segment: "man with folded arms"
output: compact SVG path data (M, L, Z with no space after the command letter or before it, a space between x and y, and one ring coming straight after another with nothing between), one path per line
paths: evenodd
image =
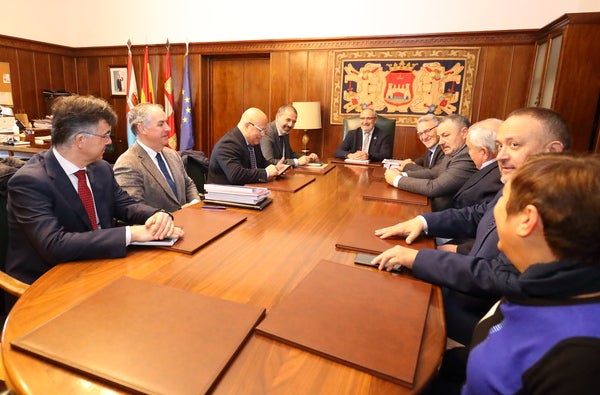
M373 260L380 268L389 270L398 264L411 269L415 277L444 287L444 303L448 336L463 344L469 343L475 325L501 295L519 295L518 271L497 249L498 237L493 216L493 208L501 194L501 190L493 200L478 205L423 214L412 219L389 227L376 230L375 234L383 238L394 236L405 236L408 244L424 233L430 236L450 238L475 238L475 242L468 255L439 250L425 249L418 250L399 246L388 249ZM517 110L511 113L499 128L496 138L498 150L497 159L503 181L508 181L515 170L522 166L530 155L545 153L556 153L568 149L571 141L569 128L564 119L554 111L545 108L531 107Z
M265 113L257 108L249 108L243 114L237 126L224 135L215 145L210 156L207 183L241 185L249 183L266 182L275 178L285 166L281 158L275 165L271 164L264 158L260 146L260 141L266 132L268 119Z
M159 104L143 103L137 105L129 112L128 117L131 130L136 137L136 142L116 160L114 167L115 177L120 186L133 198L150 206L164 209L170 212L178 210L183 207L198 202L200 198L195 183L186 173L182 159L176 151L167 147L170 129L165 112Z
M385 173L386 182L391 185L403 190L431 197L432 211L438 211L450 207L453 196L470 176L477 170L468 153L468 149L465 143L470 122L464 116L453 114L443 118L437 128L438 133L440 137L439 144L443 151L445 156L440 163L430 169L421 167L414 170L407 169L403 172L394 168L387 169Z
M8 204L10 239L6 269L7 273L26 283L31 283L58 263L88 259L117 258L126 256L127 246L132 242L140 242L182 236L184 231L174 226L172 216L168 213L135 201L117 184L110 164L102 160L106 145L111 144L111 130L116 125L117 115L105 100L89 96L67 96L56 100L53 107L52 132L52 148L34 156L16 172L9 182L8 191ZM129 224L142 224L118 227L112 226L115 218Z

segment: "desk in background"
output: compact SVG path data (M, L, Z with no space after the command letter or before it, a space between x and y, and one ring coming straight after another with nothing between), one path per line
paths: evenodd
M263 211L228 208L248 215L245 222L192 255L154 248L131 247L126 259L98 260L58 265L34 283L18 301L8 317L2 339L2 350L9 381L18 393L43 394L51 393L72 394L89 394L120 393L118 389L11 349L10 340L48 320L117 278L124 275L220 298L267 308L267 312L293 290L322 258L352 266L355 252L334 248L337 238L357 210L366 214L391 216L399 220L411 218L428 208L395 203L364 200L362 196L371 181L373 168L365 166L339 166L295 193L272 192L274 202ZM413 391L363 372L256 334L252 335L215 387L214 394L265 394L269 393L340 394L400 394L417 393L433 375L439 365L445 346L445 332L441 294L437 286L432 296Z

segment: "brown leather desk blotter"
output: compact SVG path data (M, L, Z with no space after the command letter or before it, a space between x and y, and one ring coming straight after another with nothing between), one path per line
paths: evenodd
M264 309L189 292L166 286L126 277L121 277L64 312L11 342L11 346L59 364L82 374L105 380L129 390L150 394L183 394L208 392L233 358L264 313Z
M403 276L395 276L386 272L371 271L322 260L317 265L280 304L274 307L256 328L258 333L408 387L412 389L431 293L432 285Z
M284 174L278 178L266 184L262 183L258 184L246 184L246 186L252 186L265 187L272 191L295 192L301 189L310 183L316 180L316 178L312 176L304 174L297 174L292 171Z
M376 181L371 183L366 191L363 195L363 198L367 200L378 200L390 202L406 203L418 205L428 205L428 200L427 196L404 191L390 185L384 181Z
M238 212L222 210L211 210L201 209L201 204L187 207L172 213L174 217L175 226L183 227L185 233L184 237L178 240L173 246L164 248L176 251L192 254L202 247L231 229L246 220L247 216Z
M382 239L375 235L374 231L378 229L394 225L399 222L396 218L385 216L379 216L360 214L356 214L349 222L341 233L335 246L339 248L377 255L386 250L396 245L401 245L407 247L416 249L432 247L431 240L427 239L421 237L408 246L405 241L405 237L393 237L386 239Z
M334 168L335 168L335 163L330 163L324 164L324 163L319 166L315 164L310 164L306 166L301 166L294 168L294 172L298 173L317 174L322 175L326 174Z

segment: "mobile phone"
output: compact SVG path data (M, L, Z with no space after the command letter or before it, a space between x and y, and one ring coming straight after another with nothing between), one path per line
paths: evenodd
M372 261L377 255L368 254L362 253L357 253L354 262L356 264L368 266L377 268L379 264L375 264L371 263ZM400 265L395 265L392 270L392 272L397 273L403 272L402 271L402 266Z

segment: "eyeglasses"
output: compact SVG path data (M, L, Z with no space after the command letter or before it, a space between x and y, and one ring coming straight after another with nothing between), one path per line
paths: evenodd
M359 118L362 122L362 120L374 120L377 118L375 117L361 117Z
M106 141L110 140L111 138L111 132L113 131L108 131L107 133L103 134L97 134L88 132L84 132L82 133L91 136L95 136L103 139Z
M436 125L432 127L424 130L421 132L417 132L417 135L419 138L423 136L423 134L428 134L438 127L438 125Z
M261 128L256 125L253 123L249 121L247 122L251 125L261 133L261 134L265 134L266 133L266 129Z

